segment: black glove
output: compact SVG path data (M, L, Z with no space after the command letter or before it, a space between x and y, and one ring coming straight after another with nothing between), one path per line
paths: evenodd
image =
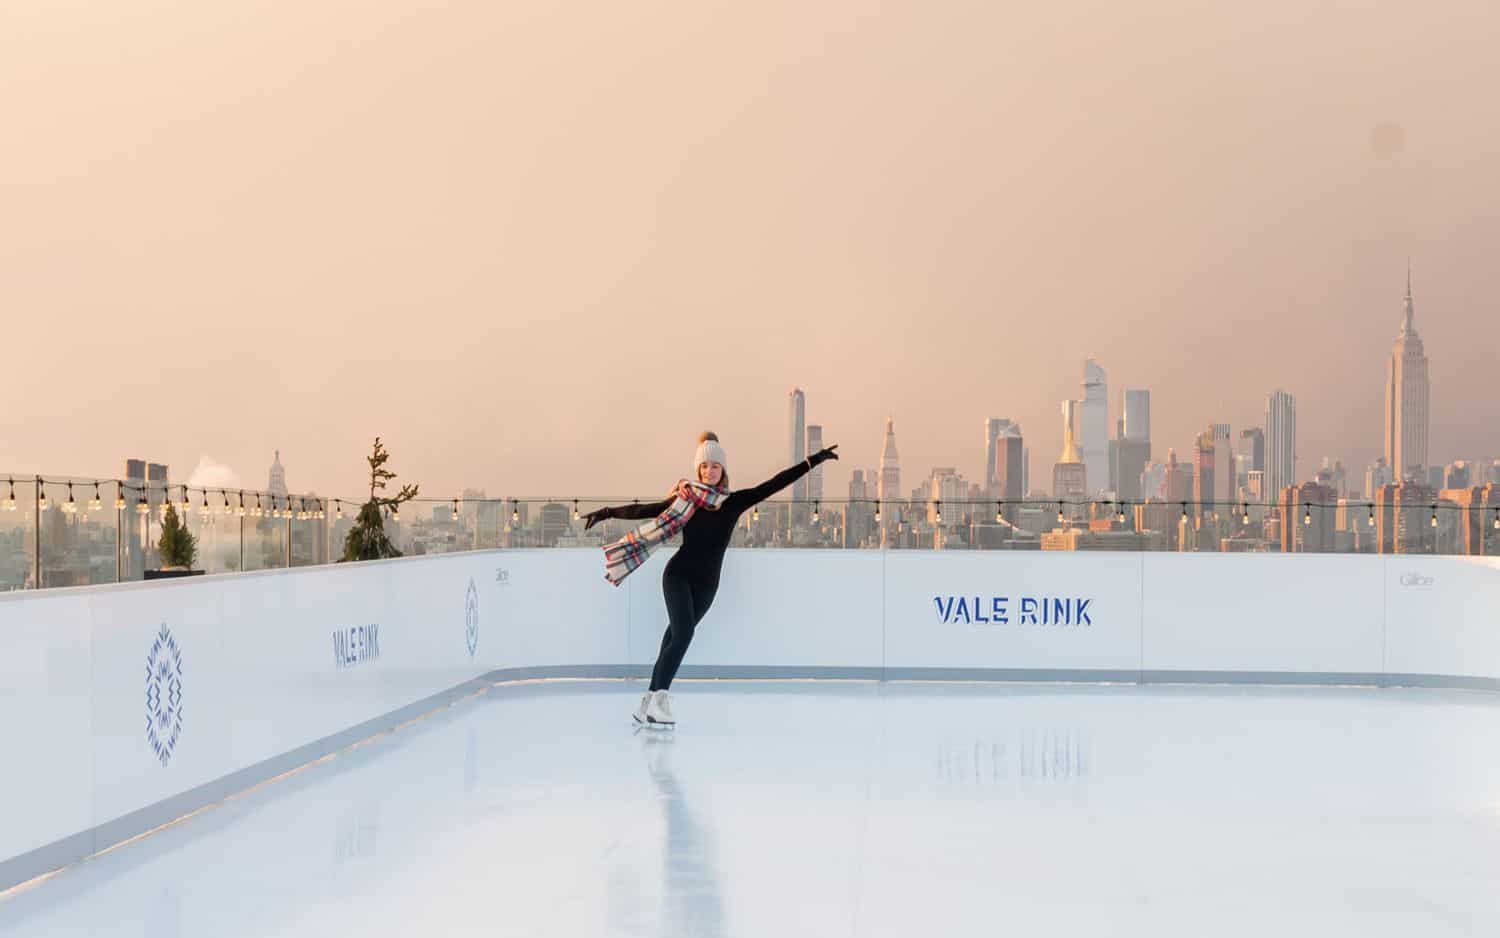
M590 512L584 515L585 523L584 530L587 530L602 521L612 517L611 509L607 506Z
M836 453L837 443L818 451L809 457L812 466L815 466L825 461L839 459Z

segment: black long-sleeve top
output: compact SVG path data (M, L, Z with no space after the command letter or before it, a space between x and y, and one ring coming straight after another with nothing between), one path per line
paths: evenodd
M808 462L804 461L781 471L769 479L751 488L734 490L717 510L697 509L683 528L680 548L667 564L665 574L683 576L702 582L717 584L723 560L737 521L744 512L792 483L810 471ZM656 517L671 505L675 495L657 502L640 503L610 508L610 518L636 520Z

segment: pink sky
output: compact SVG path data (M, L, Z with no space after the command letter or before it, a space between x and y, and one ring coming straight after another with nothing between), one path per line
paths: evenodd
M796 385L845 458L828 477L829 495L878 458L885 415L894 414L908 487L937 464L979 477L985 416L1020 420L1042 480L1061 446L1059 400L1076 394L1087 354L1110 372L1112 419L1124 385L1150 387L1157 454L1186 447L1209 420L1259 424L1266 392L1279 386L1297 394L1303 473L1330 454L1359 469L1379 453L1384 362L1400 321L1406 259L1413 259L1418 327L1432 362L1433 460L1499 457L1500 262L1500 127L1497 5L1328 2L795 3L454 3L437 12L367 1L102 4L55 0L0 11L0 299L6 343L1 471L117 475L127 455L167 461L183 479L206 453L257 487L279 447L293 488L357 494L370 437L384 436L399 474L436 496L470 485L509 495L655 493L688 467L697 430L719 431L737 484L757 480L786 463L786 391Z

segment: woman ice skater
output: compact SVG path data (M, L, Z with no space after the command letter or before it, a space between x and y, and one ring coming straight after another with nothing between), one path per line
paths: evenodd
M729 490L726 455L715 433L701 434L694 461L694 480L679 480L668 497L658 502L601 508L587 514L585 530L605 519L651 519L606 547L606 579L615 585L644 563L651 551L681 531L682 545L666 566L661 582L669 620L648 688L633 718L641 724L669 727L675 725L668 698L669 689L693 637L696 625L704 618L715 596L725 553L738 518L745 511L789 485L825 460L837 459L836 445L826 447L751 489Z

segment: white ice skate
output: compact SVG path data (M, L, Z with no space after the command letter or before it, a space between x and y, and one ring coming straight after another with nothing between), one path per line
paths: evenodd
M643 696L637 709L632 715L636 723L644 725L649 722L648 717L650 705L653 695L649 690Z
M675 720L671 712L667 693L664 689L650 693L650 699L646 709L646 724L667 728L675 726Z

